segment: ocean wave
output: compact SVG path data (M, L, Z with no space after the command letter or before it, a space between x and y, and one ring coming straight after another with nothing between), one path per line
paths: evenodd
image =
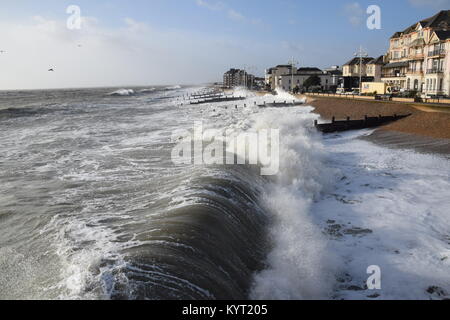
M176 86L170 86L165 88L165 90L169 91L170 90L177 90L183 88L179 85L174 85Z
M135 91L132 89L120 89L118 90L117 90L108 94L108 95L113 96L129 96L135 94Z
M146 89L143 89L139 90L139 93L146 93L153 92L157 89L155 88L150 88Z

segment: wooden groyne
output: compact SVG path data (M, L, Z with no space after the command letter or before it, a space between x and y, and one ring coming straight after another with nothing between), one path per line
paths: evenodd
M347 119L342 121L336 121L336 118L334 116L331 123L321 124L316 120L314 124L316 128L320 131L324 133L330 133L347 131L352 130L358 130L378 127L384 125L409 117L411 114L406 115L381 116L377 117L366 117L362 120L351 120L349 116Z
M279 108L292 107L299 106L304 104L304 102L300 101L293 100L292 102L285 101L283 102L275 102L277 101L269 102L265 102L264 100L263 104L258 105L258 107L263 108Z
M224 97L220 98L214 98L210 99L200 100L194 102L190 102L191 105L196 105L209 103L226 102L237 101L244 100L247 98L243 97Z

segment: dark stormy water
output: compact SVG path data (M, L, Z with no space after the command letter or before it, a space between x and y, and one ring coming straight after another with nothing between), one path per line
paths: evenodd
M274 97L259 97L247 92L235 93L248 96L244 101L204 105L181 105L181 98L201 88L156 88L24 91L0 92L0 299L291 299L366 298L374 292L350 289L364 284L368 265L380 264L389 280L379 298L427 298L427 286L450 287L448 271L450 229L448 219L449 163L444 159L385 149L357 139L367 132L323 138L313 128L313 121L318 118L309 107L273 109L254 106ZM241 165L222 166L174 164L171 155L176 144L199 120L206 128L240 133L275 128L280 130L280 170L276 176L261 176L259 166ZM282 101L293 98L281 93L276 99ZM420 199L413 198L419 191Z

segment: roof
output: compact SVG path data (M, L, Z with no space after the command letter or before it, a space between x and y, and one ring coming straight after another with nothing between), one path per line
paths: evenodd
M443 10L431 17L420 21L407 28L401 32L397 32L390 38L392 39L397 38L405 34L411 33L415 31L418 24L423 28L431 28L441 30L445 30L450 29L450 10Z
M341 75L343 74L342 70L327 70L326 72L331 75Z
M436 31L434 32L439 39L443 41L449 39L450 39L450 29L449 31L445 31L439 30L441 31Z
M434 28L445 29L450 28L450 10L443 10L434 16L423 21L427 22L424 28Z
M300 68L297 70L299 73L304 72L311 72L313 71L318 72L322 72L322 70L318 68L314 67L302 67L304 68Z
M225 75L230 74L234 74L242 72L244 72L244 70L236 69L232 68L234 69L230 69L229 71L225 72Z
M400 32L396 32L391 38L391 39L398 38L403 34Z
M344 64L344 66L351 65L359 65L360 63L360 58L358 57L356 57ZM365 57L361 59L363 60L363 64L366 64L373 60L375 60L371 57Z
M377 58L373 59L369 62L367 63L370 64L376 64L380 65L384 64L384 56L382 56L384 55L380 56Z
M407 61L403 62L396 62L387 64L384 66L383 67L384 69L393 68L407 67L409 66L409 62Z
M292 65L279 65L275 68L292 68Z

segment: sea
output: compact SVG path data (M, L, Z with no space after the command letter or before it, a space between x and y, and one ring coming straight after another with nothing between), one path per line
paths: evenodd
M294 100L288 93L266 96L242 90L234 92L246 100L190 105L188 97L207 88L175 86L16 91L0 91L0 299L139 300L223 300L434 299L450 299L450 159L444 155L420 153L411 149L391 148L362 139L373 132L368 130L326 135L317 132L313 122L321 117L308 105L272 108L259 106L266 102ZM210 165L173 163L173 151L179 141L201 121L205 129L241 133L275 129L279 131L279 171L273 176L262 176L259 164Z

